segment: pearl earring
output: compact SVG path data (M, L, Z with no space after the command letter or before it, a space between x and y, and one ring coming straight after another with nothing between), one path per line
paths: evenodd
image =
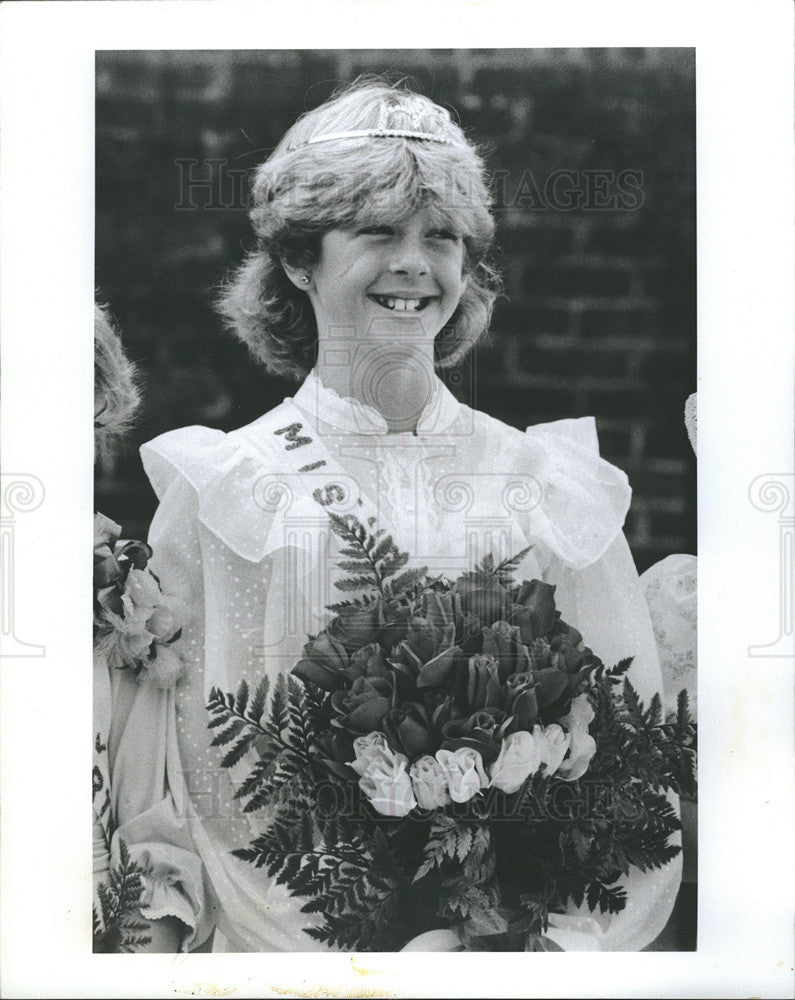
M302 284L307 285L310 283L310 279L309 275L305 274L302 274L299 279Z

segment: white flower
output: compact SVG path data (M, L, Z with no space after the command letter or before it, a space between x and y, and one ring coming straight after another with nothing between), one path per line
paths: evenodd
M535 773L541 765L541 751L532 734L525 731L519 731L508 736L503 742L500 753L491 770L491 784L507 793L514 793L519 789L529 775Z
M489 782L484 770L481 756L478 751L470 747L463 747L453 751L441 749L436 753L436 759L441 767L448 785L449 793L453 801L460 803L466 802L482 789L488 787Z
M162 603L162 596L159 585L153 575L147 569L141 570L133 568L129 571L125 586L125 591L136 607L147 608L152 610Z
M569 731L578 726L583 726L587 727L595 719L594 711L586 694L581 694L572 700L570 710L567 716L560 719L560 721L565 727Z
M147 628L159 641L167 641L173 637L178 628L178 623L176 618L172 611L164 605L160 605L155 607L152 613L145 623Z
M392 753L389 747L385 734L379 731L354 739L353 746L356 759L349 764L361 777L365 774L372 762L383 759L390 761Z
M596 715L586 694L580 694L572 701L569 713L560 720L569 731L569 753L556 772L561 779L568 781L576 781L585 773L596 750L596 741L589 735L588 727Z
M558 770L570 745L570 735L564 732L560 725L552 724L543 728L539 725L535 725L533 731L533 737L539 749L541 761L547 775L552 775Z
M407 770L408 758L399 753L393 753L388 749L372 760L364 775L359 780L359 786L377 811L383 815L401 817L407 815L417 804L413 794L411 781Z
M424 756L412 764L409 772L415 796L419 807L423 809L432 809L450 804L451 800L444 771L438 761L430 756Z
M560 766L557 773L560 778L567 781L576 781L585 773L596 750L596 741L589 735L587 725L575 725L570 732L570 753Z

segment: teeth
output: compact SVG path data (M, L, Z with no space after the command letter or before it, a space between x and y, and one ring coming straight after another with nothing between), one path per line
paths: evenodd
M391 297L375 296L378 302L386 307L395 311L416 311L420 309L422 299L407 299Z

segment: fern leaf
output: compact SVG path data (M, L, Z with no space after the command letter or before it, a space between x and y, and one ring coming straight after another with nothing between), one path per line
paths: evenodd
M240 681L236 695L236 700L235 702L237 715L245 716L249 695L249 687L245 678Z
M267 701L270 687L270 680L268 675L264 674L259 682L255 691L254 697L251 705L250 716L253 720L259 722L262 718Z
M387 555L391 555L398 551L391 535L387 534L380 539L372 551L370 551L369 555L372 562L377 563L384 559Z
M221 760L221 766L225 768L232 768L249 752L256 734L252 733L245 736L228 751Z
M284 674L279 674L278 679L272 697L269 715L269 722L275 732L280 733L286 726L288 721L287 710L287 686Z
M372 589L377 585L377 579L374 575L361 575L334 581L334 586L344 592L351 592Z
M216 734L210 745L213 746L222 746L234 740L248 725L245 720L237 718L233 718L228 729L224 730Z
M655 692L650 702L649 707L644 714L647 725L652 726L658 726L662 720L662 705L659 693Z
M372 573L372 567L370 561L361 557L360 559L351 559L341 560L336 563L337 567L346 571L356 573L363 572Z
M627 672L635 657L628 657L621 660L614 666L606 671L606 673L610 678L618 679L623 676Z
M389 579L389 586L391 594L396 596L404 593L417 585L423 581L427 574L427 567L408 569Z

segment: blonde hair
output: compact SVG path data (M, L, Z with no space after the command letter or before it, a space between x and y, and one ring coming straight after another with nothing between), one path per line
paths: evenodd
M95 350L95 439L98 445L106 445L111 438L122 435L130 428L140 402L140 396L137 383L138 375L135 367L125 355L120 338L113 326L106 309L95 304L94 346Z
M250 217L258 237L258 248L250 254L223 290L217 305L229 328L273 374L304 377L316 361L317 329L310 299L289 280L282 265L310 269L318 259L322 235L330 229L399 221L424 207L445 224L454 226L464 235L466 284L454 314L436 338L436 363L448 367L465 355L488 327L500 280L486 258L495 232L482 160L448 112L425 97L403 88L367 80L358 82L296 121L254 176ZM424 132L446 141L368 136L309 142L337 132L395 129Z

